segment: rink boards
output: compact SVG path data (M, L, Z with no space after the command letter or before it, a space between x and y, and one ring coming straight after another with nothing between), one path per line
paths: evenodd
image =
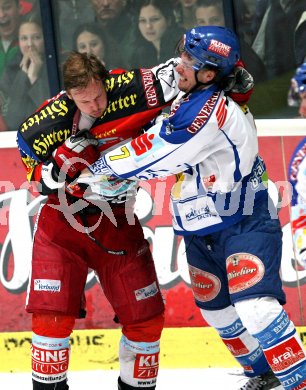
M161 342L160 367L165 369L172 368L223 368L238 367L238 365L218 336L216 332L213 328L206 327L204 328L168 328L164 329ZM119 370L118 355L118 346L121 334L120 329L116 329L102 330L96 329L94 330L75 330L72 335L71 344L71 357L70 370L74 371L101 370ZM25 372L30 371L31 365L30 352L31 332L9 332L5 333L0 333L0 372ZM298 332L306 347L306 327L298 327Z

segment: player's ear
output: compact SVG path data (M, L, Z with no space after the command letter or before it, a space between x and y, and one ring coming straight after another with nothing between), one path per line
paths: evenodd
M215 77L217 73L215 70L213 70L203 69L199 71L197 76L199 81L203 83L208 83L212 81Z

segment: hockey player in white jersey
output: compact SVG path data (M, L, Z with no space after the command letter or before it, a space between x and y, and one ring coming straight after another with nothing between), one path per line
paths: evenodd
M302 265L306 270L306 153L306 138L303 138L296 147L291 157L288 170L288 177L293 189L292 193L291 210L291 224L292 230L294 251L295 257L301 266ZM302 118L306 118L306 61L301 66L297 68L296 72L292 80L291 91L290 95L296 97L296 103L299 107L299 113Z
M144 180L176 174L178 179L171 192L171 206L175 233L184 237L191 282L196 303L207 323L216 329L229 350L243 368L248 380L240 389L277 389L296 390L306 389L306 361L305 350L292 322L283 308L285 298L279 273L282 248L282 232L277 213L268 195L266 170L264 162L258 153L257 133L253 118L247 106L240 107L224 91L224 86L228 81L240 56L238 39L232 31L223 27L197 27L187 31L180 46L180 63L175 69L180 74L179 87L182 93L172 106L169 117L156 125L143 135L101 156L90 168L93 177L79 179L86 182L103 180L107 176L135 180Z

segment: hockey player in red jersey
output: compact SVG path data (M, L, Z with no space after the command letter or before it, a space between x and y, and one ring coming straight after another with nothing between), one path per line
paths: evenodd
M88 192L84 186L73 183L82 170L97 159L103 149L119 142L139 135L142 127L158 115L161 109L169 104L178 92L174 59L152 69L138 69L126 72L108 72L96 57L73 52L64 63L63 76L65 90L44 104L20 125L17 137L18 146L30 181L36 181L42 195L48 195L47 201L40 211L35 230L31 274L26 309L32 316L32 377L34 390L68 389L67 376L69 361L69 339L76 319L85 316L84 289L89 268L95 270L105 294L122 326L119 356L120 366L119 389L126 390L142 388L155 389L159 362L159 343L164 321L164 305L151 253L140 224L133 212L133 205L137 189L134 182L115 180L105 187L100 186ZM52 370L47 358L52 359ZM63 207L61 196L66 201Z

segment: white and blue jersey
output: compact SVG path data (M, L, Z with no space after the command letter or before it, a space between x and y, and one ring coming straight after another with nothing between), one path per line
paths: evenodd
M253 118L247 107L241 108L214 85L207 88L184 95L173 103L168 118L157 124L141 136L104 154L90 169L98 181L100 175L106 175L135 180L148 180L154 178L178 174L178 180L171 192L171 203L174 229L177 234L184 235L195 234L204 235L218 231L239 221L246 215L253 215L253 210L260 201L267 198L265 167L263 160L258 155L258 146L256 130Z
M304 138L297 146L292 155L289 165L288 174L289 180L292 186L291 216L291 223L295 256L302 266L306 269L306 157L306 138Z

